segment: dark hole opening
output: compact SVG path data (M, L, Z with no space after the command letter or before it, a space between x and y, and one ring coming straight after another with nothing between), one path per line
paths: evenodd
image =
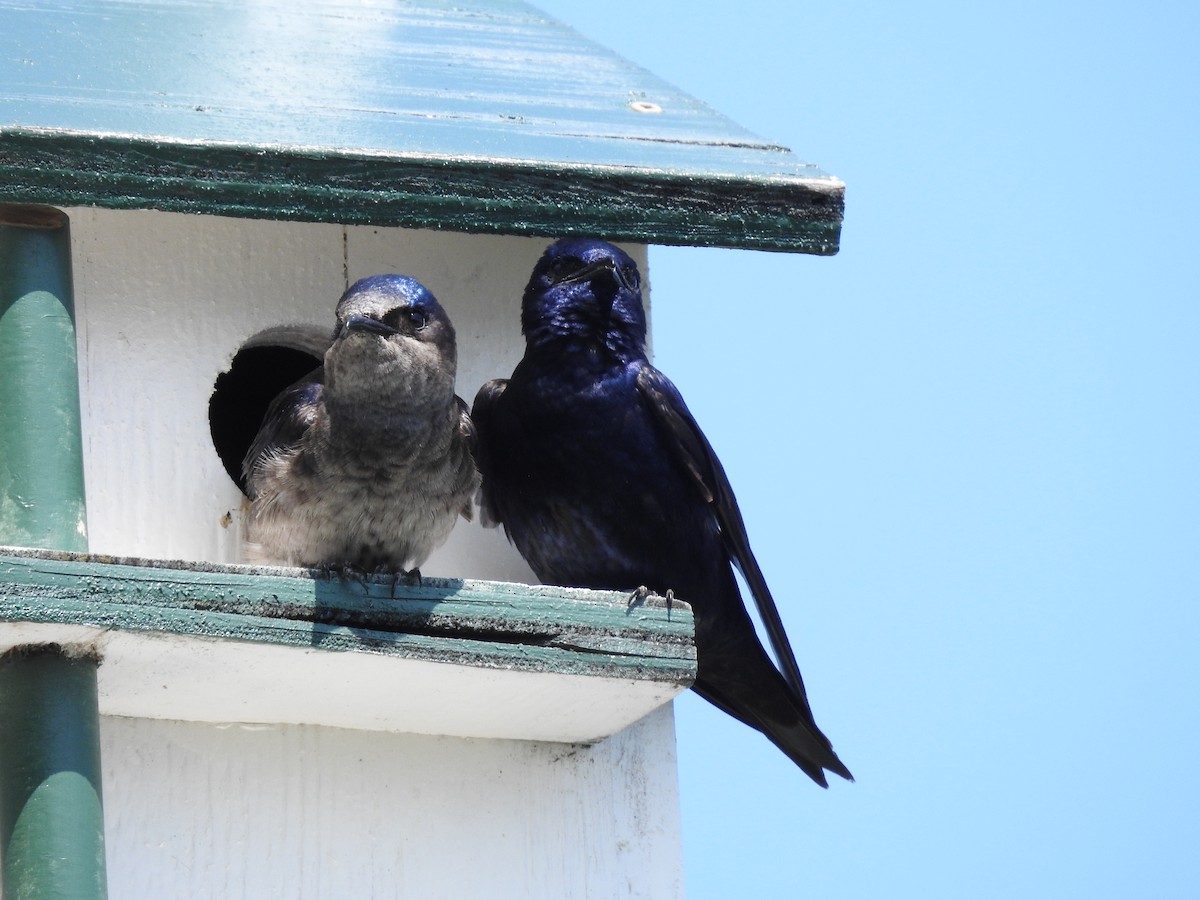
M242 462L259 429L268 406L281 391L310 372L322 363L321 357L313 352L293 347L267 344L252 346L248 344L235 355L229 370L218 375L209 404L209 422L214 447L229 475L245 494L245 480L242 473Z

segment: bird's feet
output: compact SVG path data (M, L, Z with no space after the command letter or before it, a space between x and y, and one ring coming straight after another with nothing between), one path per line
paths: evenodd
M386 578L389 586L389 595L394 600L397 585L402 582L406 585L420 587L422 583L422 577L418 566L409 570L393 565L383 564L368 570L357 564L348 562L338 563L324 562L313 568L326 580L338 579L344 581L353 581L359 584L365 592L369 592L368 578Z
M395 599L396 586L402 581L408 586L422 587L422 577L418 566L410 570L388 565L380 565L374 571L375 575L389 576L389 595L391 599Z
M643 585L634 590L631 594L628 601L627 609L632 609L643 604L647 598L655 593L651 589ZM674 594L673 589L667 589L664 595L666 602L666 607L669 613L672 608L674 600Z
M643 604L647 598L653 593L647 586L641 585L632 592L627 603L627 609L631 610Z
M367 572L356 564L348 562L337 563L329 562L324 562L314 567L324 579L329 580L336 578L343 581L354 581L365 587Z

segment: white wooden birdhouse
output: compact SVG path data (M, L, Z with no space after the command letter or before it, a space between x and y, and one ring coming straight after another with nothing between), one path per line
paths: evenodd
M501 532L463 521L425 566L421 586L347 583L307 571L244 568L241 461L270 397L320 361L339 295L358 277L391 272L415 276L439 298L458 331L458 394L469 401L484 380L509 374L523 352L519 300L533 264L552 237L582 233L620 242L647 271L646 245L659 242L836 253L843 185L520 2L198 0L192 3L61 0L37 4L0 2L0 545L0 711L0 827L6 892L36 885L55 895L135 897L674 897L683 893L671 699L695 677L690 615L685 605L628 607L623 596L540 586ZM53 763L67 753L73 780Z

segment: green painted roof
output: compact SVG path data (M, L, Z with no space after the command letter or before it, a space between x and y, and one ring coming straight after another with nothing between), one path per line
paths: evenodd
M160 209L261 218L443 228L460 231L547 235L583 233L639 242L750 247L830 254L838 249L844 185L776 144L763 140L646 71L608 52L532 7L512 0L381 0L368 4L337 0L0 0L0 201Z

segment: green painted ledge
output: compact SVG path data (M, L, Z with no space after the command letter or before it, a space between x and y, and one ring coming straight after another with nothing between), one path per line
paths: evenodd
M263 0L249 5L237 0L45 0L36 4L0 0L0 202L158 209L245 217L553 236L577 232L633 242L741 247L832 254L838 251L845 185L776 143L756 136L698 101L528 5L514 0L385 0L365 6L346 0Z
M652 597L631 609L626 595L542 586L427 578L420 586L398 583L392 598L390 580L344 581L307 570L120 559L0 546L0 650L28 643L57 643L99 653L101 713L203 721L294 722L396 731L568 741L594 740L632 723L691 684L696 670L691 608Z

